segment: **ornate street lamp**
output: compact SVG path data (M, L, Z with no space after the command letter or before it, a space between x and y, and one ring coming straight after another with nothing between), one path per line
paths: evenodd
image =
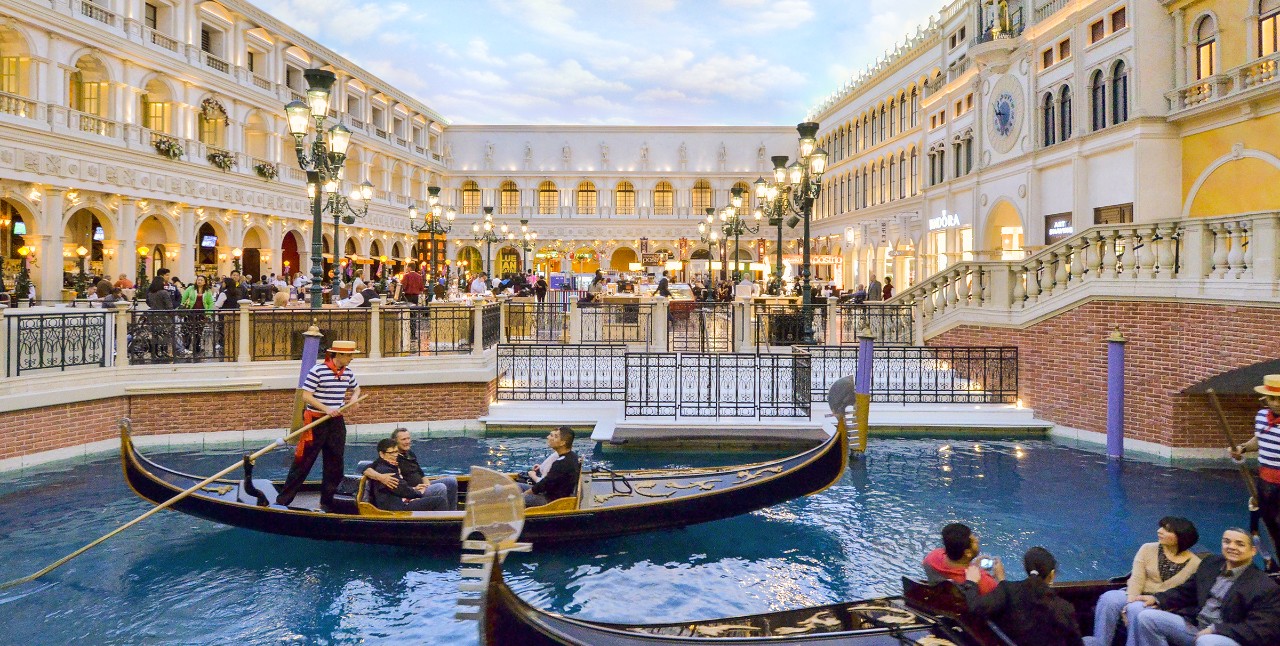
M708 245L708 282L710 282L712 275L712 260L714 257L714 247L718 244L720 236L720 231L714 226L715 212L715 208L706 208L706 221L699 223L700 240ZM711 284L707 284L707 289L711 288ZM723 268L723 254L722 255L722 270Z
M528 259L530 251L535 247L537 238L537 233L529 229L527 219L520 219L520 232L518 236L515 232L509 232L507 235L508 240L513 242L522 249L523 253L522 258L522 272L527 273L529 269L529 264Z
M341 195L340 191L346 154L352 133L340 123L325 131L324 124L328 111L331 89L336 77L330 70L308 69L303 73L308 85L307 102L293 101L285 106L290 134L294 137L296 154L299 166L307 175L308 195L312 202L312 264L311 307L316 310L322 306L322 218L326 208L334 215L334 247L335 267L340 253L339 227L341 220L352 225L356 217L362 217L367 214L369 203L373 196L373 186L366 180L348 196ZM310 145L306 145L305 140L313 121L315 134ZM341 291L340 271L335 280L335 291ZM359 208L352 208L351 202L363 203Z
M757 180L756 187L757 195L765 194L765 209L769 210L771 222L779 220L788 212L793 214L786 224L790 228L803 221L803 251L800 275L802 280L801 292L804 317L802 343L811 344L815 342L812 324L811 253L810 227L813 205L821 191L821 179L827 163L827 152L816 146L816 136L819 126L817 122L806 122L796 125L799 136L799 159L787 166L788 156L774 156L774 181L763 186ZM781 244L779 244L779 271L781 266Z
M149 279L146 272L145 262L150 250L149 248L144 245L137 247L138 258L137 277L135 284L135 301L138 294L145 294L149 285Z
M78 271L76 279L76 298L87 298L87 277L85 269L85 258L89 250L82 245L75 250L78 258Z
M754 212L755 226L748 225L746 220L741 216L741 211L744 200L743 195L744 191L740 188L732 188L731 206L720 211L720 218L726 241L731 234L734 240L733 279L735 283L740 282L742 273L740 267L740 236L747 233L753 234L759 231L762 213L759 209Z
M483 221L472 224L473 239L478 242L484 241L486 245L485 261L486 265L486 274L491 280L493 276L491 258L491 245L496 242L500 242L509 231L508 225L504 224L500 225L500 234L495 226L493 218L493 206L483 207Z
M241 260L243 253L242 249L238 248L234 248L232 251L232 269L236 272L242 272L242 265Z
M15 286L14 297L12 301L15 307L25 301L29 301L31 288L28 265L29 261L29 256L34 250L25 245L19 248L18 252L21 258L19 271Z
M428 207L425 213L423 225L419 226L416 219L419 213L416 204L409 206L410 229L420 234L428 234L430 238L430 246L428 253L430 260L430 285L434 286L435 282L438 278L435 236L444 236L450 231L457 214L454 208L441 206L439 196L440 188L435 186L428 186Z
M758 210L762 216L767 216L769 225L776 227L777 235L774 274L768 293L777 296L782 294L782 279L783 273L782 250L783 246L782 241L783 225L786 208L784 203L778 199L779 191L777 185L769 182L762 178L758 178L754 183L756 196L760 206ZM779 163L775 157L775 166ZM785 165L785 156L782 163Z

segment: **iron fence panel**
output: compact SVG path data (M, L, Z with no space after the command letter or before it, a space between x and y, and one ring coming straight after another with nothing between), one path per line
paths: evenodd
M757 369L758 363L756 354L702 353L681 353L679 357L679 370L678 389L679 415L691 417L755 417L757 413L757 385L761 376Z
M111 337L108 332L114 324L115 312L100 310L95 312L87 311L80 313L52 313L14 315L7 317L8 355L6 359L6 376L19 376L24 372L46 369L64 370L70 367L85 366L107 367L111 352L108 347Z
M1018 395L1018 353L1015 347L877 346L874 351L872 400L877 402L900 403L1016 403ZM814 401L825 401L831 384L842 377L856 374L858 347L825 346L808 349L813 358L813 376L812 397Z
M501 339L501 319L502 303L487 303L478 307L478 314L481 318L482 349L486 349L498 345Z
M821 345L826 343L826 305L780 304L755 304L754 311L757 346L783 346L804 345L804 331L807 319L813 334L814 344Z
M588 303L580 306L581 334L580 338L582 342L627 343L643 343L647 349L652 341L652 323L653 303Z
M802 351L789 354L758 354L759 390L757 399L760 418L784 418L796 417L807 418L811 416L811 403L812 358L807 352Z
M250 360L301 360L304 332L313 324L317 325L322 335L321 352L325 351L335 340L350 340L355 342L359 348L366 352L370 346L370 330L372 317L370 308L344 308L340 309L289 309L255 310L250 312Z
M497 399L507 401L623 401L626 383L625 344L540 345L500 344L497 350Z
M442 354L466 354L472 351L474 331L473 308L463 305L442 305L419 306L389 308L381 311L381 337L382 353L384 357L406 356L420 356Z
M675 353L625 353L625 391L624 408L626 416L657 416L672 417L676 416L679 393L678 373L679 369L679 356Z
M914 342L913 305L857 304L837 304L837 316L840 344L858 344L858 334L864 329L868 329L877 343L910 345Z
M567 343L569 338L569 305L564 303L512 302L507 304L506 339L507 343Z
M711 352L728 352L732 351L735 310L732 303L719 302L672 301L668 305L668 349L674 351Z
M238 354L239 311L235 310L130 310L127 330L129 362L138 365L186 363L202 363L236 361Z

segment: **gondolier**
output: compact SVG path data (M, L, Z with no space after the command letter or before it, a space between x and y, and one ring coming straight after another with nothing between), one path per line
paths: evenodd
M1258 501L1261 517L1274 544L1280 542L1280 373L1264 376L1263 384L1253 389L1262 396L1264 407L1256 413L1254 425L1254 437L1240 445L1231 448L1232 459L1240 460L1244 452L1255 450L1259 451Z
M320 504L322 511L331 509L335 493L342 480L346 430L344 417L337 411L349 398L356 399L360 394L360 388L354 372L348 367L358 350L354 341L339 340L334 342L327 351L325 360L316 364L309 371L303 385L303 399L306 405L303 422L308 424L328 414L334 416L301 436L295 452L294 461L276 500L278 505L290 505L305 480L319 454L323 452Z

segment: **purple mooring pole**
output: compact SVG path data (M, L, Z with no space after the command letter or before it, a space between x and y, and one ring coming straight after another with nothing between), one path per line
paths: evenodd
M1107 340L1108 348L1107 393L1107 455L1109 459L1122 459L1124 454L1124 388L1125 344L1126 340L1117 328Z
M290 431L303 427L303 415L304 403L302 399L302 390L306 377L310 370L319 360L319 352L322 336L318 326L313 325L303 334L304 336L298 383L295 393L294 411Z
M859 330L859 347L855 378L855 413L858 435L855 451L859 453L865 453L869 431L869 408L872 387L874 354L874 338L869 329Z

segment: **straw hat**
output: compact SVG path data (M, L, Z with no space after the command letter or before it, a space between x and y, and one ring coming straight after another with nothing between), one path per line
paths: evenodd
M335 340L328 349L327 352L332 353L338 353L355 354L360 352L357 348L355 341L341 340Z
M1276 397L1280 397L1280 374L1265 375L1263 381L1263 385L1255 387L1255 391L1265 396Z

